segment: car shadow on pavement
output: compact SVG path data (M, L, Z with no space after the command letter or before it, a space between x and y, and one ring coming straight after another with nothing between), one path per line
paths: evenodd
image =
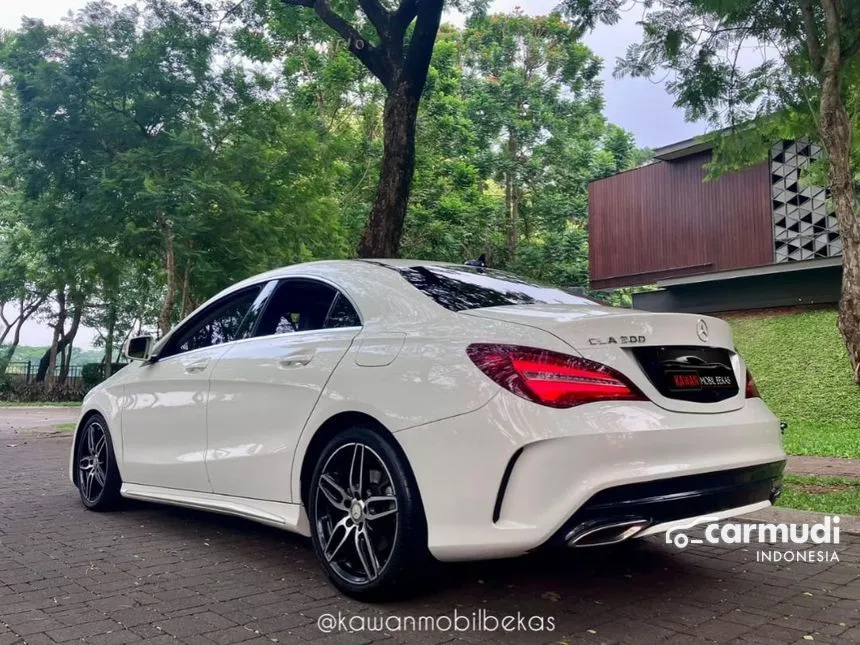
M692 579L701 574L695 559L679 559L675 550L657 537L606 547L547 550L517 558L463 563L442 563L434 561L416 599L451 608L463 605L470 596L478 609L489 601L515 605L525 597L537 598L551 605L562 600L611 606L657 592L670 581L676 590L685 577ZM244 564L265 569L271 574L278 575L277 569L282 568L284 576L294 576L298 569L306 570L312 578L322 578L309 540L304 537L235 517L126 499L121 514L143 518L150 528L166 541L175 540L177 544L195 542L208 550L216 550L218 559L237 559Z

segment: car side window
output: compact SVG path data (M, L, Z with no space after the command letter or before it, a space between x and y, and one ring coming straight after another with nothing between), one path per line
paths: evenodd
M215 303L177 331L176 337L169 341L164 357L175 355L240 339L247 335L250 328L246 321L260 294L263 285L257 285L226 297L221 301Z
M272 295L261 318L254 335L258 337L316 330L327 328L352 326L356 323L346 325L338 321L349 320L350 314L343 305L338 304L342 299L349 308L354 319L358 318L349 301L330 285L312 280L295 278L284 280Z
M361 326L361 321L356 311L348 299L343 294L338 293L330 309L324 325L325 328L342 328L357 327Z

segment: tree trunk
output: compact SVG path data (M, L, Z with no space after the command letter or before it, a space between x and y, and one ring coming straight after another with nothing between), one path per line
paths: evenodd
M509 169L507 173L506 194L508 222L507 223L509 256L511 261L515 259L517 254L519 238L520 208L520 191L516 168L516 162L518 158L518 144L515 136L511 133L508 139L508 159Z
M165 252L165 265L167 284L167 291L159 317L158 323L162 338L170 331L173 309L175 304L177 291L175 249L175 238L172 223L159 213L157 218L164 234Z
M75 338L78 331L84 310L85 298L83 293L76 293L73 298L74 311L72 317L72 321L68 332L64 332L61 341L63 356L63 360L61 370L59 377L59 384L62 385L66 382L72 358L73 344Z
M12 330L13 324L6 319L5 314L4 307L5 309L5 302L0 305L0 321L2 321L4 326L2 333L0 333L0 347L4 344L6 338L10 331Z
M285 5L311 7L320 19L345 41L348 49L386 88L387 94L384 112L384 147L377 195L358 247L358 256L370 258L397 257L414 173L415 135L418 108L425 85L444 7L444 0L405 0L390 7L378 0L361 0L360 5L369 23L378 34L378 43L368 42L362 32L334 9L327 0L281 0Z
M24 298L19 298L19 314L15 321L10 324L0 339L0 345L2 345L9 331L13 331L12 341L8 344L4 346L2 356L0 356L0 376L4 375L8 366L11 361L20 342L21 329L26 322L41 306L45 302L46 296L38 296L27 305Z
M507 243L509 257L512 261L515 251L513 248L511 230L511 219L513 196L513 180L511 170L505 170L505 192L504 229L507 234Z
M116 323L116 307L113 303L108 305L107 332L105 340L105 353L103 373L103 378L107 378L111 376L112 372L114 336Z
M180 319L185 319L196 307L190 289L190 283L191 265L190 261L186 263L184 274L181 299L182 304L181 309Z
M850 160L851 138L850 122L843 101L828 101L828 115L825 120L825 99L823 95L822 104L821 134L829 159L830 189L843 245L843 265L842 290L839 311L839 325L851 362L855 382L860 383L860 223L857 216L857 201Z
M521 210L522 192L520 187L516 180L515 175L512 190L512 195L511 214L509 238L509 243L511 250L511 258L515 260L517 253L519 244L521 223Z
M417 93L408 81L401 81L391 89L386 99L384 114L384 146L378 193L362 236L358 251L359 256L365 258L397 258L406 214L415 164L415 142L417 117L420 100L420 89Z
M52 386L55 378L54 372L55 372L57 356L65 347L61 345L67 313L66 302L65 284L57 290L57 301L59 308L58 316L54 328L51 347L48 352L48 359L43 378L48 387Z
M57 328L55 328L53 334L51 347L49 349L47 354L48 358L47 365L45 366L44 381L48 387L52 386L55 380L56 361L58 353L61 349L60 348L61 336Z
M827 37L821 73L820 131L822 142L828 154L830 190L843 244L843 267L842 290L839 311L839 325L850 359L855 382L860 383L860 223L857 212L857 196L851 165L852 129L843 94L843 69L845 62L842 57L837 6L829 3L825 8L826 15Z
M60 354L60 369L56 385L64 385L68 376L69 366L70 365L72 348L71 344L66 344L63 350Z

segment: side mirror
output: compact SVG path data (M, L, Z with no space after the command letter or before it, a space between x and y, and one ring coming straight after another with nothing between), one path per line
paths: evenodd
M124 351L126 357L132 361L147 361L151 356L151 351L154 341L152 336L147 335L130 338L127 342Z

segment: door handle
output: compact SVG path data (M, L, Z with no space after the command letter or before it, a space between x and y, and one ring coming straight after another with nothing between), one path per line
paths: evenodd
M189 364L185 366L185 372L190 374L197 373L204 371L208 366L210 362L208 358L206 359L200 360Z
M312 360L314 356L314 350L306 351L291 353L284 356L279 360L279 365L284 368L289 368L302 367L308 365Z

